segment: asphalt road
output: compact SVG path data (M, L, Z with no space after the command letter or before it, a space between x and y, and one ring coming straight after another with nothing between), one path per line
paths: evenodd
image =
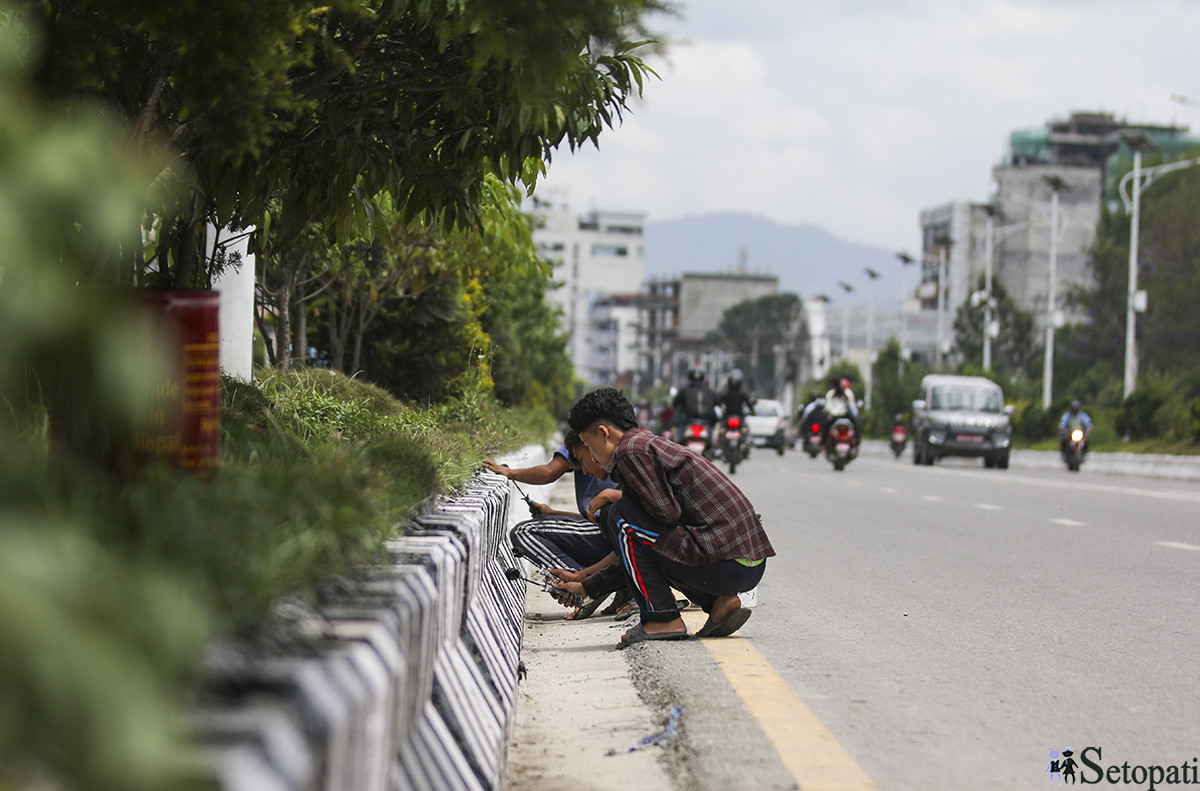
M931 468L913 466L910 457L863 456L842 473L797 451L781 457L759 449L734 477L762 513L776 550L760 590L762 603L743 632L880 789L1031 788L1049 785L1049 753L1071 747L1084 780L1097 775L1078 761L1083 748L1099 747L1088 757L1105 769L1111 766L1196 766L1200 735L1200 485L1056 470L983 470L981 462L947 461Z

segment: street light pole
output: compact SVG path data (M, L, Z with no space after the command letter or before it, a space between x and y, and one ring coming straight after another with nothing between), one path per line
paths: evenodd
M865 271L869 278L868 309L867 338L867 356L865 378L866 393L864 405L867 410L871 410L872 398L873 374L873 346L875 295L874 281L881 277L880 273L870 268L866 268Z
M1051 230L1048 285L1043 380L1043 409L1048 409L1052 398L1055 327L1056 320L1057 256L1059 225L1060 191L1066 187L1065 181L1056 176L1046 176L1045 179L1052 191L1051 204Z
M1128 398L1136 386L1137 372L1136 339L1136 314L1145 309L1141 295L1137 288L1138 278L1140 211L1140 194L1158 177L1167 173L1200 165L1200 158L1142 169L1142 152L1156 147L1154 141L1143 132L1134 130L1122 135L1122 139L1134 150L1134 167L1132 172L1125 175L1121 181L1118 190L1127 212L1131 211L1130 245L1126 318L1126 338L1124 384L1124 397ZM1125 190L1132 180L1128 194Z
M904 312L906 296L906 279L907 266L915 262L914 258L906 253L900 252L895 255L902 265L901 278L899 324L899 350L898 373L902 379L904 372L906 333L906 322Z
M844 291L848 301L844 304L843 315L843 323L842 344L841 353L842 359L846 359L848 354L848 344L849 308L848 299L850 294L854 292L854 287L847 283L839 280L838 284Z
M944 338L944 323L943 316L945 309L945 292L944 283L946 276L945 272L946 266L946 246L942 245L939 249L938 256L938 291L936 337L935 364L935 371L941 372L942 365Z
M1134 146L1134 157L1131 226L1130 231L1126 320L1126 340L1123 391L1124 398L1128 398L1134 388L1137 376L1136 337L1136 302L1139 248L1141 174L1142 150L1140 146Z
M985 300L984 307L982 363L985 371L991 371L991 359L992 289L993 267L995 248L994 232L995 234L994 211L987 211L986 249L985 256Z

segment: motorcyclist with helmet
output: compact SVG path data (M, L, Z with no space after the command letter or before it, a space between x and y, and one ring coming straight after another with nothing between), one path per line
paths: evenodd
M1090 449L1090 435L1093 425L1093 421L1087 413L1083 411L1079 400L1072 400L1067 411L1062 416L1059 421L1060 435L1060 450L1065 458L1068 450L1068 438L1072 430L1078 428L1084 430L1084 454Z
M809 420L819 417L824 406L824 397L817 388L810 391L808 402L805 404L799 417L799 425L803 427L809 425Z
M856 400L849 381L846 377L838 377L832 381L832 386L824 398L824 407L827 419L823 428L823 443L828 437L828 429L834 420L844 417L850 420L854 428L856 443L860 433Z
M719 402L722 406L724 418L735 417L743 418L753 413L753 407L756 400L749 395L744 389L744 377L741 371L735 368L730 373L727 380L727 387L719 397Z
M711 447L713 438L713 427L717 421L716 407L718 403L718 396L707 384L705 370L697 367L689 371L687 386L677 394L674 400L675 411L673 422L681 429L693 420L703 423L708 428L708 439ZM683 437L677 435L677 440L682 443Z

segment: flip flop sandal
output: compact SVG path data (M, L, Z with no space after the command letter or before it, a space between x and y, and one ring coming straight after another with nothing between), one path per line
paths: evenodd
M598 598L589 600L566 619L576 621L585 619L591 616L600 605L607 599L607 594Z
M740 607L732 612L720 621L715 623L710 620L696 633L696 637L726 637L731 635L743 626L748 620L753 612L750 608Z
M616 649L621 650L634 644L642 642L690 639L691 635L686 632L652 633L647 633L642 625L638 624L626 631Z

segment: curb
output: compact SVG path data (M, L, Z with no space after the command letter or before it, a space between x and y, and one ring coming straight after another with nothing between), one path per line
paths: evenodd
M201 701L187 716L197 749L188 759L196 777L228 791L356 791L497 789L500 785L515 699L525 591L503 573L516 564L506 539L510 497L506 479L481 473L454 498L444 498L412 521L406 534L386 543L387 560L353 580L337 580L314 607L292 601L276 609L254 646L232 643L211 649Z

